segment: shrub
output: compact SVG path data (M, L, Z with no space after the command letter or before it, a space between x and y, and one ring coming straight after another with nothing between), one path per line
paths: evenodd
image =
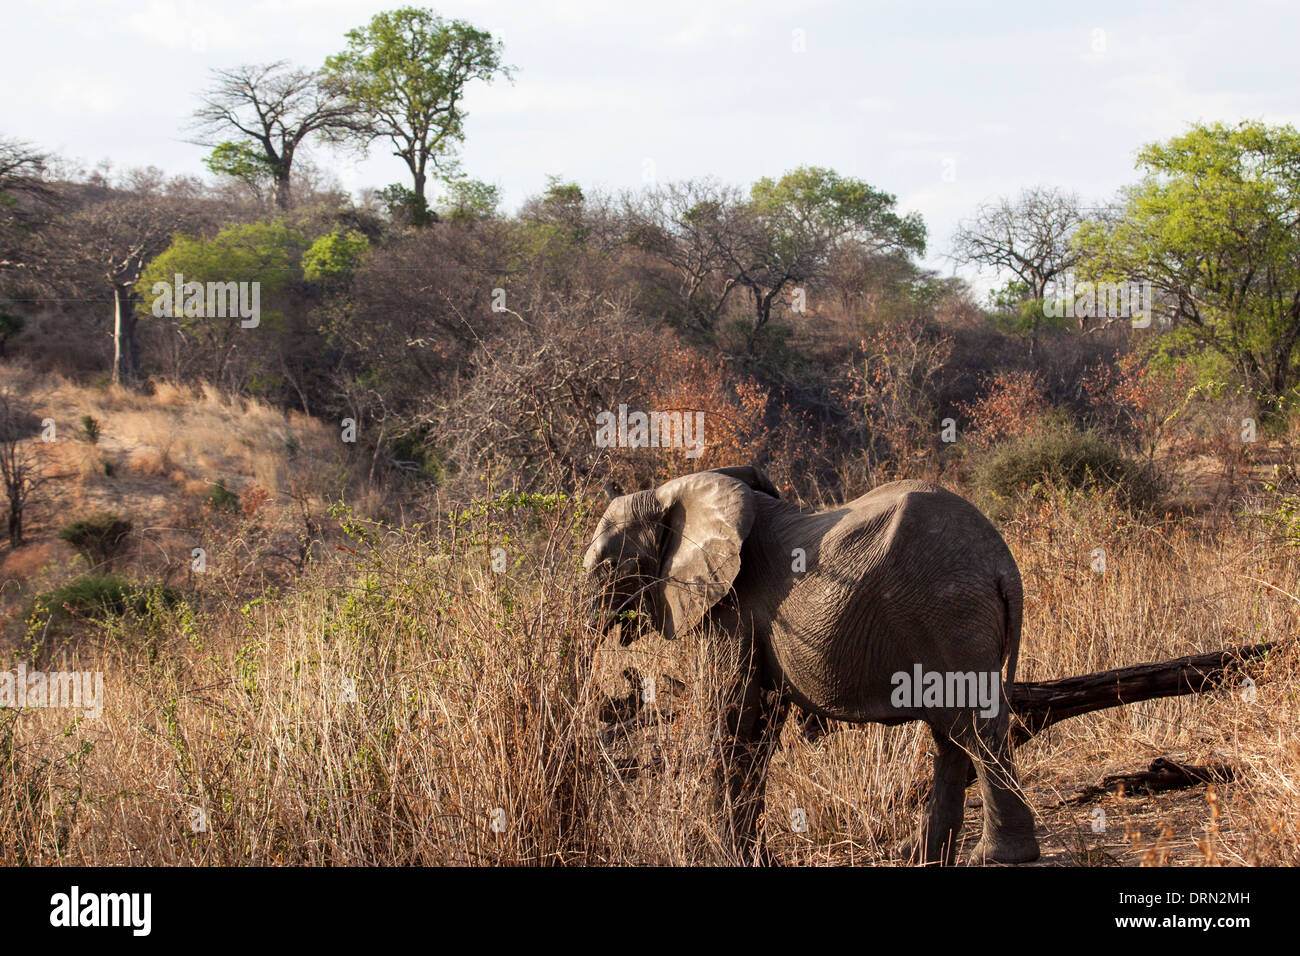
M370 244L365 235L357 231L335 232L317 238L303 255L302 263L304 276L308 281L335 282L349 279L355 272Z
M82 431L85 440L91 444L97 444L102 432L101 427L101 423L93 415L85 414L81 417Z
M896 475L902 475L901 462L918 457L917 452L934 455L937 436L934 394L953 353L954 341L951 336L930 329L921 321L879 325L862 342L863 357L850 371L846 399L860 410L870 438L869 450L874 467Z
M227 488L223 477L217 480L205 500L209 507L213 510L227 509L233 511L238 511L240 503L240 498L238 494Z
M993 447L980 458L976 465L976 482L981 489L1004 499L1016 497L1027 492L1031 494L1048 485L1083 491L1115 490L1123 503L1133 507L1148 507L1160 499L1163 490L1151 471L1128 459L1096 431L1079 429L1072 423L1055 419L1051 424Z
M983 394L974 402L960 406L960 410L969 422L967 437L970 444L977 448L986 448L1003 441L1029 433L1036 427L1039 417L1043 412L1045 387L1041 377L1036 371L1015 371L1003 370L989 377L983 382Z
M69 523L59 533L59 538L73 547L92 568L108 567L121 552L132 529L132 523L110 512L104 512Z
M153 603L160 602L169 607L179 604L181 596L175 589L160 585L143 586L133 584L116 575L95 575L81 578L61 587L37 594L28 613L28 620L38 622L52 622L75 617L99 619L121 615L131 611L137 614L145 614Z
M1185 413L1198 391L1195 386L1196 371L1191 363L1184 361L1153 364L1147 355L1131 352L1122 356L1113 364L1103 364L1092 370L1084 380L1083 386L1097 420L1106 427L1119 430L1133 438L1149 461L1153 459L1162 442L1169 437L1172 427Z

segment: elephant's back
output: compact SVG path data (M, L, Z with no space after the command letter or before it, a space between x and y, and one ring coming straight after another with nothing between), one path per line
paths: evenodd
M986 516L970 502L937 484L916 480L901 480L882 485L844 506L828 540L828 557L839 547L867 544L873 546L879 557L917 555L922 565L933 565L934 571L945 565L958 565L974 560L977 564L996 563L1000 570L1010 554L1001 536Z
M793 686L834 716L850 720L886 720L897 714L888 705L890 675L921 665L927 670L999 670L1006 645L1006 609L999 590L1000 581L1020 582L1015 562L1001 537L985 516L966 500L932 483L900 480L878 488L834 512L834 523L822 538L817 570L795 602L783 607L779 659Z

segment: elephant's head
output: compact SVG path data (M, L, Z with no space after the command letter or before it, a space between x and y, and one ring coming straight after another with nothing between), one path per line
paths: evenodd
M775 496L775 491L762 473L748 466L692 474L668 482L654 490L634 493L613 500L600 521L584 559L584 569L600 591L599 610L605 615L604 626L607 631L626 611L640 612L622 630L621 644L634 640L646 618L668 639L690 630L731 588L740 569L742 544L754 524L754 490Z

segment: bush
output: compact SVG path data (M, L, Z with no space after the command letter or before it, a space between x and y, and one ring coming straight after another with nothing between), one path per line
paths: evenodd
M1037 426L1039 416L1043 413L1045 385L1038 371L1018 371L1004 370L987 377L983 383L983 393L976 401L960 406L960 410L969 422L967 437L968 443L977 448L984 448L1033 431Z
M82 431L83 435L86 441L91 444L97 444L102 432L101 423L93 415L85 414L81 417Z
M334 283L347 280L354 274L370 244L365 235L357 231L336 232L318 238L303 255L302 263L304 276L307 280Z
M205 499L209 507L215 511L225 509L238 511L241 499L237 493L227 488L224 478L217 480Z
M28 613L28 621L51 622L77 617L100 619L124 614L130 611L142 615L148 612L151 605L159 602L171 608L180 602L181 594L174 589L161 585L143 586L132 584L117 575L84 576L64 586L37 595Z
M75 521L64 527L59 533L59 538L66 542L82 555L92 568L111 566L112 562L121 552L132 527L132 523L110 512L105 512Z
M1050 486L1086 491L1114 490L1123 503L1133 507L1149 507L1160 499L1163 489L1150 470L1128 459L1096 431L1079 429L1072 423L1053 418L1050 423L1029 433L993 447L977 461L975 477L978 487L1005 500Z

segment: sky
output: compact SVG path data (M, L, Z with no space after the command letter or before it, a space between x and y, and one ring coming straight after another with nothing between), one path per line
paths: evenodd
M742 186L802 165L827 166L897 195L900 211L920 211L929 227L928 266L985 283L948 257L953 230L983 202L1038 184L1075 190L1088 203L1104 201L1135 179L1134 156L1143 144L1177 135L1191 123L1251 119L1300 126L1300 71L1295 68L1294 43L1300 32L1300 3L1262 0L1219 3L869 2L756 2L572 0L457 0L433 5L443 17L465 19L501 40L514 79L470 86L463 166L468 176L498 185L508 210L544 189L549 174L608 191L705 176ZM284 59L311 68L343 48L345 31L400 3L363 0L138 0L0 0L0 136L16 137L90 167L107 158L116 169L153 164L171 173L202 174L205 148L188 142L191 117L213 69ZM366 158L317 149L311 157L350 190L408 181L404 165L377 143Z

